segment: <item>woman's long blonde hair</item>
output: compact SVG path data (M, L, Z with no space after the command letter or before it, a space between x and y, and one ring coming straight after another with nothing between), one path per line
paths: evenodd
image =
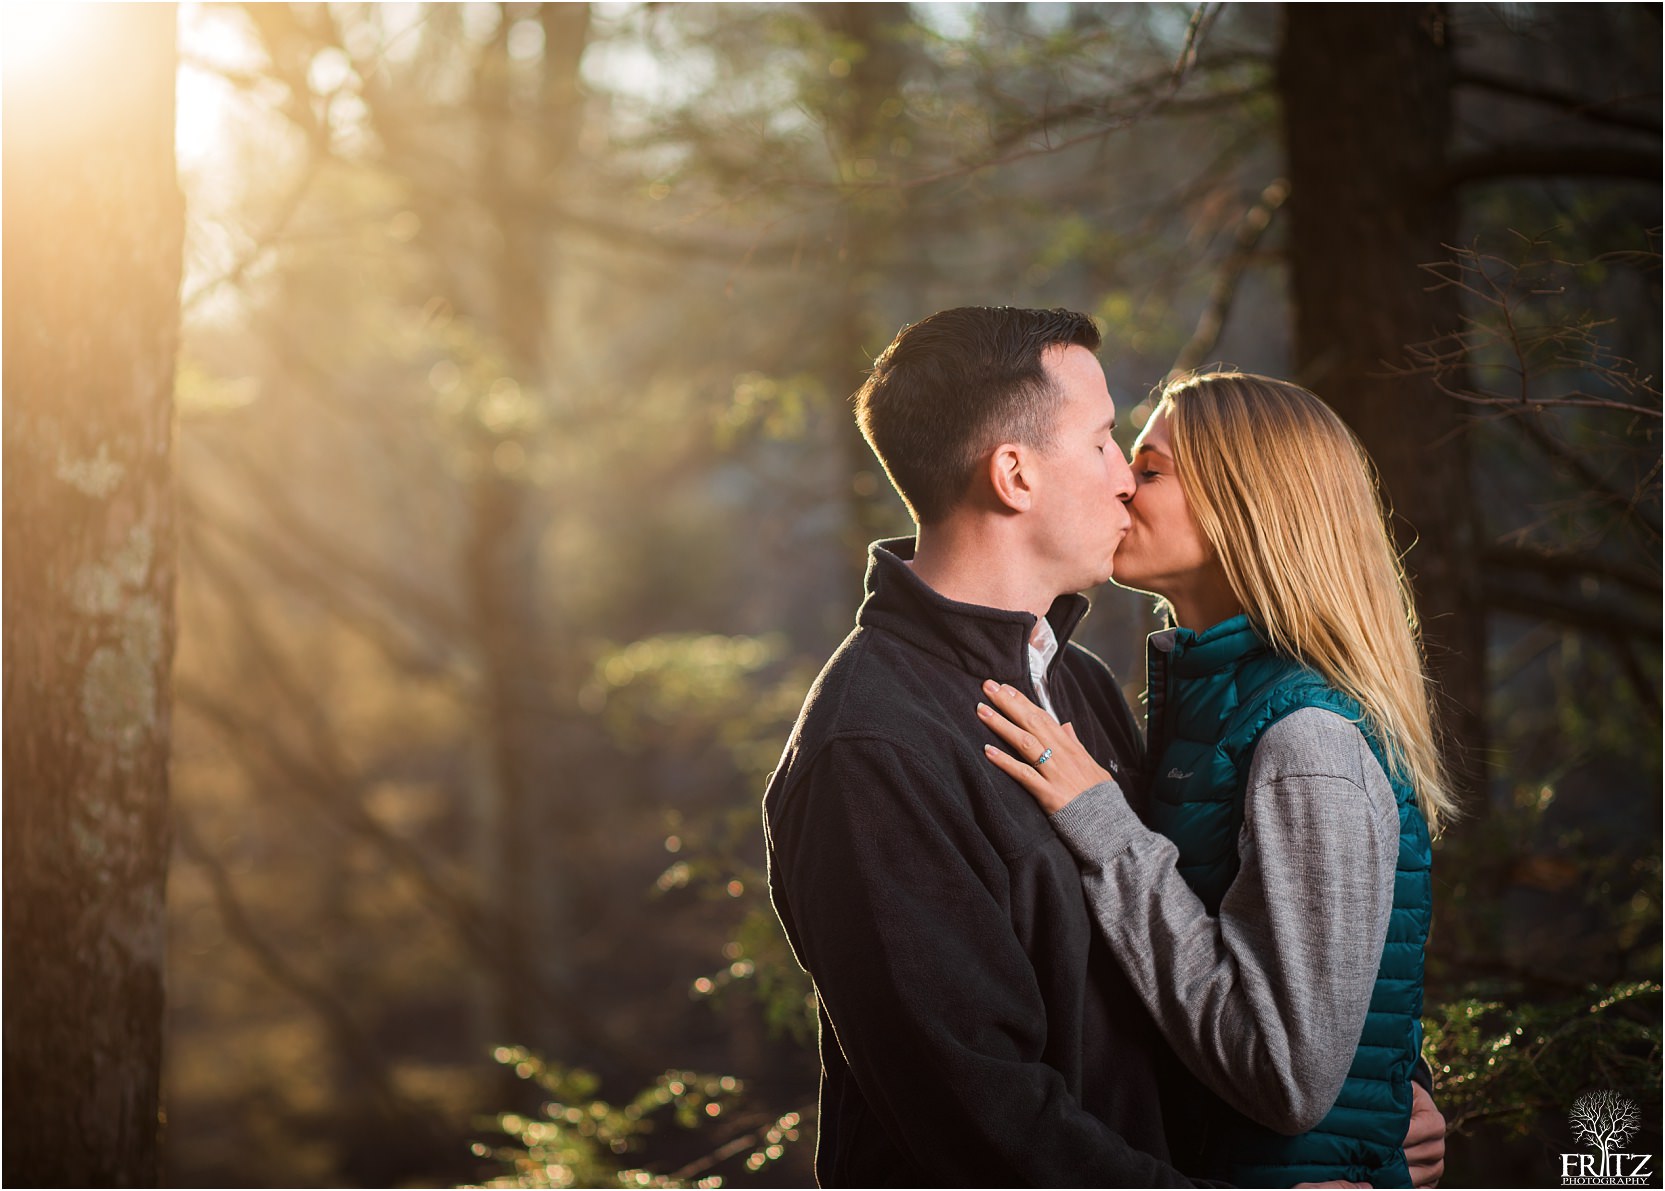
M1178 477L1193 514L1220 561L1235 597L1274 649L1299 658L1363 707L1399 777L1412 783L1431 830L1437 831L1457 810L1440 755L1414 600L1388 529L1372 463L1348 427L1320 398L1295 384L1251 374L1218 371L1175 380L1163 389L1157 412L1167 414Z

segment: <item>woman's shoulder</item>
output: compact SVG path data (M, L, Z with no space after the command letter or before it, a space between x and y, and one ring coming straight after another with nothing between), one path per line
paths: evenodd
M1236 707L1227 717L1221 736L1235 751L1250 752L1257 748L1267 730L1302 710L1321 709L1348 723L1362 722L1364 713L1356 701L1334 687L1322 675L1299 659L1269 651L1240 669L1233 677L1235 688L1230 695Z
M1301 841L1299 847L1323 850L1338 848L1360 859L1398 855L1391 843L1401 826L1396 795L1389 778L1370 750L1358 725L1334 710L1308 706L1290 713L1269 727L1256 745L1245 789L1245 828L1263 842L1270 833ZM1388 873L1393 861L1382 859Z
M1253 786L1297 778L1325 778L1345 780L1368 794L1383 793L1391 802L1393 795L1388 778L1369 746L1357 720L1332 707L1312 705L1295 708L1269 724L1255 742L1249 784Z

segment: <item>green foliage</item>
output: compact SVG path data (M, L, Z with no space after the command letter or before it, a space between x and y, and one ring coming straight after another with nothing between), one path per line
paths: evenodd
M779 657L783 642L777 637L727 637L715 634L663 634L604 650L581 697L586 705L604 711L604 720L622 745L639 747L649 735L675 729L690 738L702 736L731 722L748 720L742 710L755 699L753 676Z
M671 863L656 883L661 894L677 888L692 888L709 899L735 899L739 906L738 917L722 952L726 965L694 980L689 992L698 999L738 995L754 996L772 1036L788 1038L807 1049L815 1045L817 1025L817 1008L812 982L795 959L767 895L767 873L744 858L758 831L756 805L748 805L711 818L698 825L690 825L673 815L671 827L685 834L672 837L689 856Z
M672 1175L657 1174L628 1164L661 1122L668 1120L684 1130L707 1129L737 1105L744 1085L734 1077L670 1070L621 1106L596 1097L598 1081L591 1073L550 1063L522 1048L503 1047L493 1057L549 1095L537 1114L500 1113L494 1126L515 1141L495 1147L476 1142L472 1148L476 1157L489 1157L505 1169L504 1174L481 1185L496 1188L639 1187L665 1188L722 1186L721 1176L692 1177L696 1169L708 1169L715 1161L693 1164ZM797 1114L788 1113L743 1140L756 1143L745 1165L752 1172L782 1156L786 1144L800 1138ZM722 1149L736 1154L746 1147L729 1144Z
M1608 1086L1657 1109L1661 1085L1660 983L1652 981L1626 981L1547 1004L1521 1000L1519 987L1482 989L1441 1004L1425 1020L1425 1053L1435 1074L1437 1100L1452 1132L1463 1132L1484 1121L1519 1135L1528 1133L1542 1110L1564 1111L1583 1090Z
M690 991L697 998L713 997L743 986L756 995L772 1033L808 1046L815 1040L815 1004L809 979L795 961L767 898L767 876L753 861L758 830L757 799L811 680L808 663L782 668L783 639L774 635L759 638L669 633L606 651L598 661L584 699L604 708L603 720L621 744L637 748L650 739L663 746L691 748L716 743L727 756L748 796L717 812L688 817L676 810L666 812L667 848L676 857L655 882L659 895L692 888L706 898L739 902L739 918L723 950L725 965L695 980Z
M748 975L756 976L756 994L772 1032L790 1037L806 1048L814 1046L818 1023L817 1004L812 983L792 954L771 907L764 903L750 908L738 927L733 945L749 967Z
M660 879L660 887L692 885L712 897L728 896L741 899L742 911L722 954L728 964L694 981L690 991L697 999L714 998L745 991L756 999L772 1036L788 1038L807 1049L815 1045L818 1020L817 1004L811 980L797 962L767 896L766 873L752 866L737 861L733 849L710 845L696 859L675 862Z
M782 635L661 634L618 647L605 647L579 697L586 709L602 712L603 721L621 747L640 748L652 740L658 747L688 747L714 742L726 752L750 789L758 790L776 759L811 677L804 665L783 665L786 642Z

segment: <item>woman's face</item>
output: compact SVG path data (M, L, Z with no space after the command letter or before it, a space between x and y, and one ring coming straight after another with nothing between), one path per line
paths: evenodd
M1215 593L1226 584L1222 567L1195 520L1176 472L1167 410L1163 409L1148 423L1134 445L1131 464L1136 487L1129 509L1132 525L1115 553L1115 582L1122 586L1152 592L1174 603L1177 611L1200 595Z

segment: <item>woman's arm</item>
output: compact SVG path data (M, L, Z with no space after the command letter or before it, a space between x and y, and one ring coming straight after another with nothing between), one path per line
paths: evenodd
M1034 732L1001 733L1022 757L1035 758L1045 746L1055 751L1039 771L1003 755L993 759L1036 794L1082 865L1084 887L1101 930L1172 1047L1190 1069L1234 1107L1271 1128L1291 1134L1309 1130L1330 1111L1356 1052L1385 939L1391 906L1398 838L1397 807L1387 779L1352 722L1317 708L1295 712L1266 730L1252 758L1239 849L1241 868L1213 917L1177 873L1175 845L1143 825L1110 782L1070 798L1067 787L1082 780L1067 731L1036 719L1000 691L990 697Z

